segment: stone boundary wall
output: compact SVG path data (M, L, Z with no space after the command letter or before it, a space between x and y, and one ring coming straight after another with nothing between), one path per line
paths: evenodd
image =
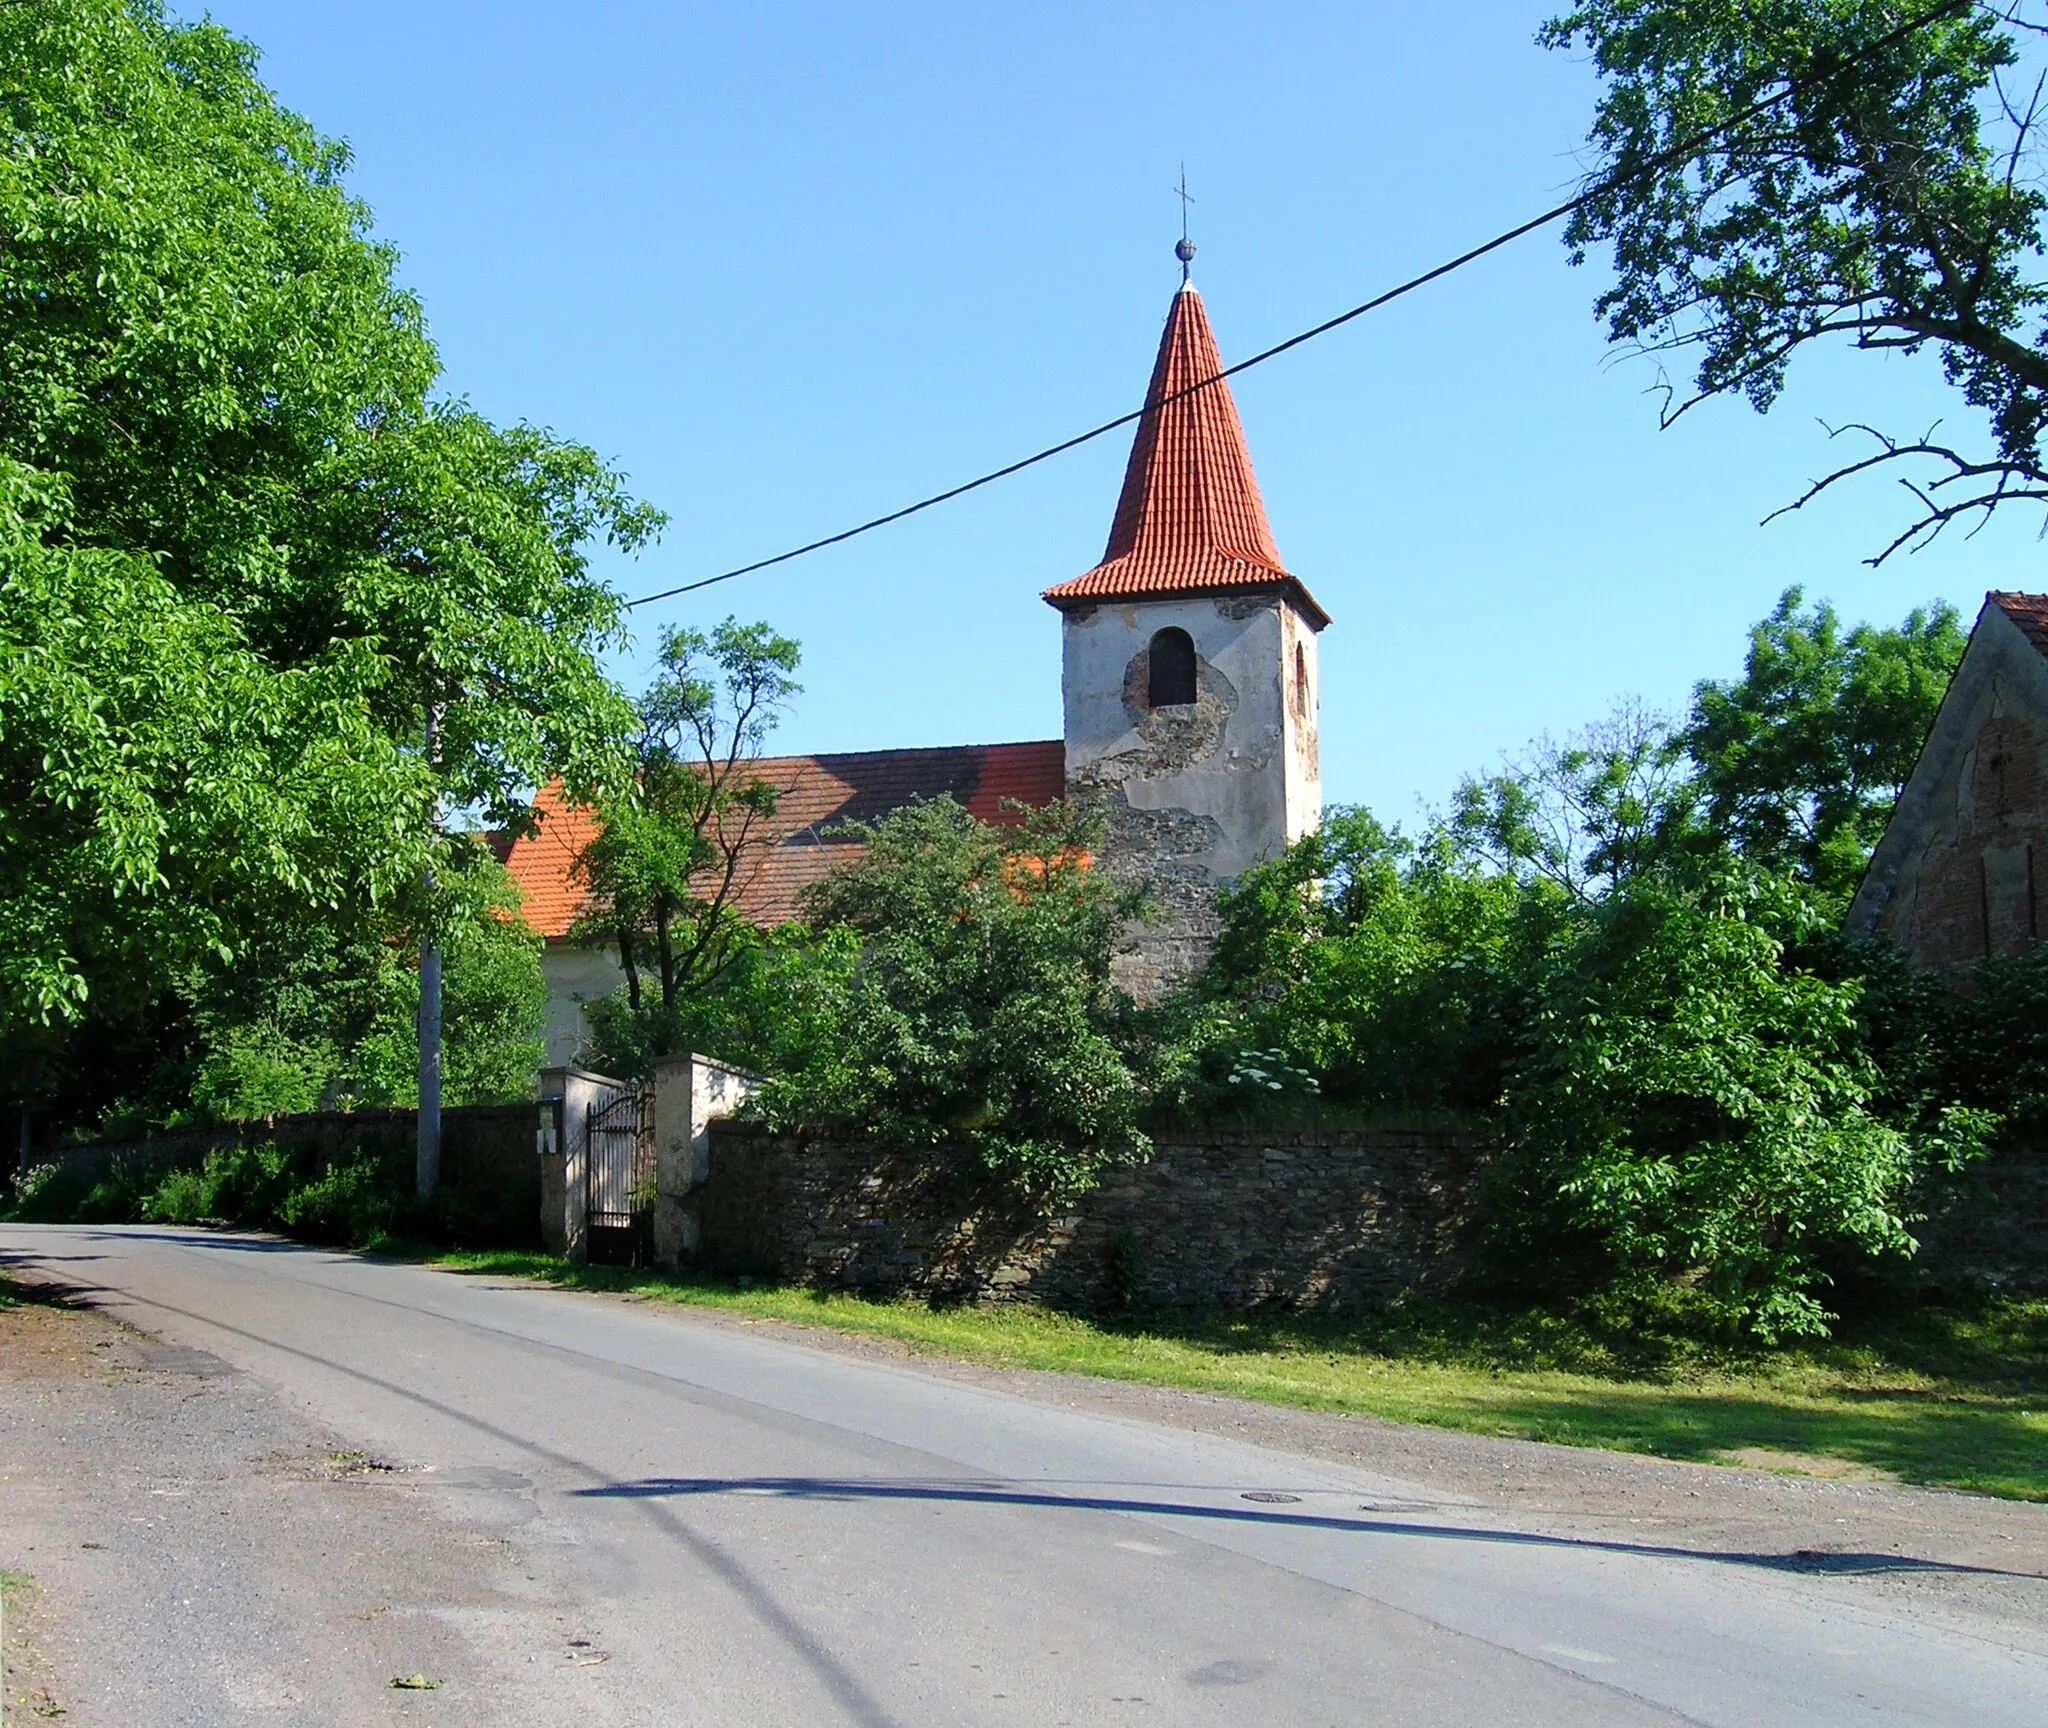
M1977 1291L2048 1292L2048 1144L2037 1143L2004 1148L1968 1172L1957 1187L1930 1208L1930 1216L1914 1230L1921 1243L1920 1267L1934 1284Z
M132 1175L200 1166L211 1152L272 1143L307 1159L309 1177L321 1174L340 1157L361 1151L410 1169L416 1146L417 1112L412 1109L380 1109L349 1112L325 1112L249 1118L137 1139L40 1148L31 1155L31 1166L56 1165L64 1180L90 1184L115 1174ZM536 1104L453 1106L443 1110L441 1182L480 1245L538 1247L541 1198L540 1169L536 1149Z
M708 1124L709 1163L689 1197L699 1269L814 1287L974 1301L1025 1301L1086 1308L1112 1306L1357 1308L1401 1293L1446 1294L1474 1268L1473 1205L1490 1144L1480 1135L1401 1129L1319 1134L1185 1133L1161 1138L1149 1163L1115 1170L1066 1217L1046 1220L964 1160L955 1168L852 1141L777 1133L758 1123L729 1118ZM2048 1292L2048 1145L2005 1150L1936 1204L1919 1234L1918 1275L1937 1289Z
M1354 1308L1411 1290L1438 1294L1454 1286L1472 1265L1470 1203L1489 1145L1478 1136L1436 1131L1177 1134L1160 1140L1149 1163L1111 1170L1070 1216L1046 1220L964 1159L957 1168L848 1141L779 1134L753 1121L723 1120L709 1124L709 1170L692 1195L701 1269L819 1287L978 1301L1021 1301L1077 1306Z

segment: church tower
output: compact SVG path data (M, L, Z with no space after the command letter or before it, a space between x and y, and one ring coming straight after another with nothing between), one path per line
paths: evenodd
M1321 814L1317 735L1317 636L1329 618L1279 560L1222 362L1199 295L1185 280L1169 312L1105 554L1093 569L1044 593L1062 614L1065 772L1068 797L1103 814L1108 825L1105 863L1117 877L1146 883L1162 917L1134 931L1132 949L1117 959L1118 983L1145 998L1199 965L1215 930L1215 891L1317 826Z

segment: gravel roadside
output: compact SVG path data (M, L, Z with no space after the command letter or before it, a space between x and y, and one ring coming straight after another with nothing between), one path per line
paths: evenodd
M74 1728L211 1728L224 1721L434 1725L438 1728L589 1721L588 1670L605 1659L596 1637L575 1622L576 1591L544 1544L525 1539L519 1483L463 1480L387 1466L290 1409L266 1387L203 1351L167 1348L89 1309L30 1299L0 1311L0 1569L30 1575L36 1589L18 1662L9 1662L7 1721L61 1720ZM448 1687L393 1688L414 1677Z

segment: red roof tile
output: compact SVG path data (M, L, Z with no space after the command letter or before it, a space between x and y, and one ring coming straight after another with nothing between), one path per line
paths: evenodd
M1140 420L1104 559L1087 573L1045 591L1047 602L1062 608L1113 600L1279 589L1285 591L1317 630L1329 621L1306 588L1281 565L1256 482L1244 435L1201 299L1192 287L1182 287L1164 329L1147 397L1154 407Z
M2048 596L2013 592L1993 591L1987 594L1988 602L1997 605L2025 634L2038 651L2048 656Z
M913 801L948 794L983 821L1002 823L1017 819L1002 808L1005 799L1040 808L1064 796L1064 744L1059 739L1024 743L865 752L761 759L753 771L777 789L776 846L762 851L737 896L738 910L761 925L777 925L796 917L804 889L862 850L857 844L830 836L829 829L848 820L873 821ZM548 787L535 798L536 830L513 841L504 862L523 895L523 912L529 924L545 938L566 936L580 909L586 892L574 872L576 858L597 832L591 811L565 803L557 787Z

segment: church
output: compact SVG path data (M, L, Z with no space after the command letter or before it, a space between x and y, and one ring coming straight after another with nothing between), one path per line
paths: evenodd
M1066 797L1100 814L1107 831L1099 863L1122 881L1146 884L1158 915L1130 931L1114 962L1117 985L1143 1000L1198 965L1214 933L1216 890L1319 825L1321 807L1317 738L1318 636L1329 620L1303 583L1281 564L1204 304L1184 272L1160 344L1104 554L1093 568L1042 593L1062 617L1062 738L759 759L752 771L779 793L772 838L736 899L739 911L764 926L796 917L803 893L855 850L835 829L848 820L872 821L914 801L949 795L982 820L1000 823L1007 800L1040 807ZM535 830L511 843L504 862L522 893L525 918L545 940L546 1065L577 1065L587 1044L586 1006L624 985L615 951L568 938L582 899L574 864L595 830L590 815L545 790L537 800Z

